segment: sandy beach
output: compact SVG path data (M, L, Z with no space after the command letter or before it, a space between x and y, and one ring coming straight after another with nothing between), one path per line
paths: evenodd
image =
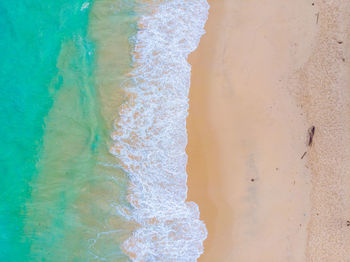
M232 0L210 0L209 18L206 25L206 34L202 37L199 47L190 57L192 68L190 96L190 109L187 124L189 139L187 149L188 159L188 197L199 205L202 220L206 223L208 231L204 254L197 260L201 262L302 261L350 261L350 137L349 63L350 59L350 3L344 0L326 1Z

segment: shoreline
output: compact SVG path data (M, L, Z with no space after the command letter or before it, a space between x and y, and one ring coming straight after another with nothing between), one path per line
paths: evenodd
M265 2L253 1L246 3L225 0L219 3L211 0L208 20L205 28L207 32L201 39L199 46L189 57L192 68L189 116L187 120L188 136L188 200L196 202L199 206L201 217L208 229L208 237L204 244L205 251L198 261L303 261L307 260L320 261L347 261L349 253L345 248L349 242L349 233L344 232L348 210L349 191L344 185L349 184L350 177L345 167L350 163L346 158L348 150L347 143L339 144L349 136L346 123L349 104L347 98L339 101L338 97L348 97L347 85L350 81L346 76L350 68L343 60L349 52L345 53L346 40L350 39L345 15L340 15L341 10L348 5L343 1L337 1L330 6L322 2L306 3L300 0L288 3L271 0ZM308 130L314 124L316 129L313 145L308 147ZM332 122L335 114L330 111L340 103L341 118ZM333 39L335 35L328 30L333 30L342 36L342 46ZM339 83L337 90L329 88L325 91L324 83ZM334 169L336 163L341 163L342 167L328 175L327 171ZM336 207L337 214L330 212L332 205ZM327 126L332 132L323 131L322 126ZM322 233L325 227L330 237ZM335 20L338 15L345 20ZM329 76L336 80L327 82ZM332 50L330 58L326 50ZM325 162L326 156L333 161ZM329 153L324 151L333 146ZM310 79L318 82L318 87ZM313 79L318 73L322 76ZM322 142L331 139L332 143ZM323 67L318 64L324 60ZM342 240L342 245L335 244Z

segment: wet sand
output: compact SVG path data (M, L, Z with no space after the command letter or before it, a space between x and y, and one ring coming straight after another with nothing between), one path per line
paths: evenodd
M270 261L350 261L350 227L347 222L350 218L350 131L349 64L350 58L349 13L350 7L348 1L304 1L254 0L250 1L228 0L216 1L212 0L209 18L206 27L207 34L202 38L199 47L190 57L192 68L192 79L190 93L190 110L187 124L189 139L187 150L189 155L188 168L189 199L197 203L208 230L208 238L205 242L205 251L198 262ZM310 146L308 129L315 125L315 134Z

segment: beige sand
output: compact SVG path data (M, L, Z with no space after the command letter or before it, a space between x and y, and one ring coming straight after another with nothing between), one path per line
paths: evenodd
M205 251L199 262L304 261L350 261L350 226L346 225L350 217L350 131L349 64L350 58L349 13L350 7L346 0L323 1L239 0L212 0L206 35L202 39L199 47L190 57L192 67L192 81L190 93L190 112L188 120L189 143L187 149L189 156L188 170L189 199L199 204L202 218L207 225L209 235L205 243ZM308 128L313 125L317 128L312 145L308 147ZM308 153L301 159L304 152Z

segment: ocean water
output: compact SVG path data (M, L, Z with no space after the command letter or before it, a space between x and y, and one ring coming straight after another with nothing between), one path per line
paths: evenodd
M197 47L207 18L208 6L205 0L178 0L156 1L124 0L29 0L23 1L1 0L0 5L0 152L0 261L195 261L203 251L203 243L207 233L203 222L199 220L198 205L186 202L187 186L185 146L187 142L186 125L190 79L190 68L186 56Z

